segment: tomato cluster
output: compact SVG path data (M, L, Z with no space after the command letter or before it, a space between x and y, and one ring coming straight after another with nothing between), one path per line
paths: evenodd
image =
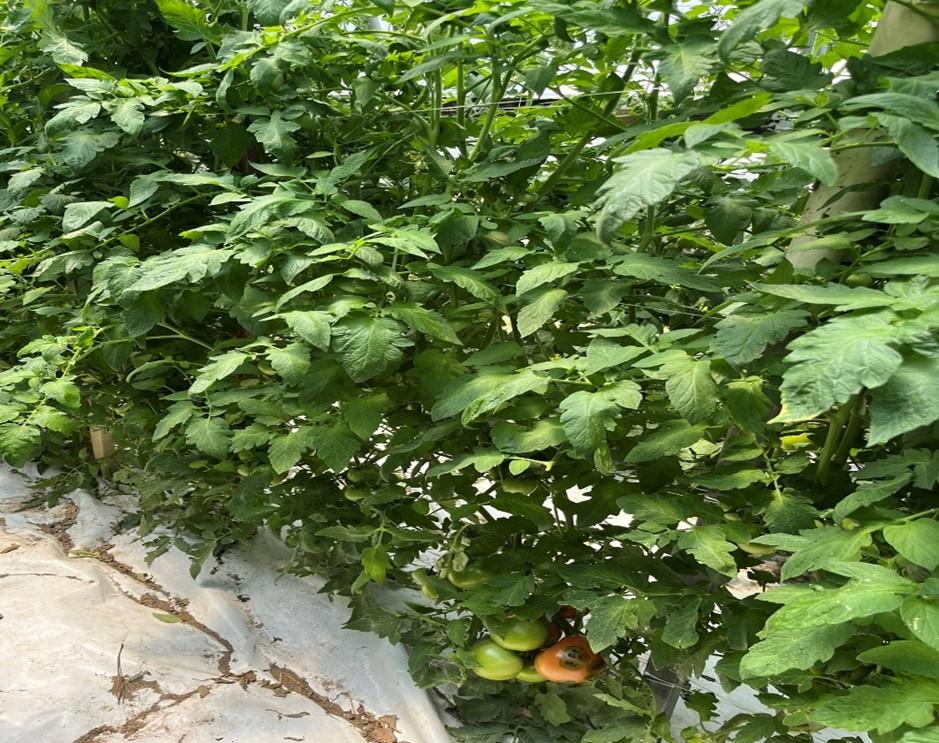
M498 630L476 644L471 651L476 664L473 671L482 678L499 681L516 680L527 683L551 682L572 684L583 683L601 671L604 664L603 659L592 650L586 638L575 634L561 638L560 625L543 620L527 620L509 617ZM563 607L557 616L564 618L567 607Z

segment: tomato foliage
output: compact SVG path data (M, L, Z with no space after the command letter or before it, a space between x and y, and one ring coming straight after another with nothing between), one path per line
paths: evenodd
M642 672L645 659L686 679L715 657L722 684L757 688L768 710L686 732L695 741L807 740L820 725L867 733L878 741L931 742L939 694L939 530L933 493L939 476L939 268L937 45L913 31L933 27L927 4L890 3L907 13L906 48L877 49L883 3L852 0L684 1L366 0L98 0L94 3L4 2L0 6L0 376L0 453L12 465L41 461L51 495L92 484L101 469L88 450L89 427L112 430L119 449L106 463L115 483L140 493L141 525L157 554L175 544L202 561L270 526L293 548L290 571L325 575L327 590L351 597L351 627L407 643L416 681L448 690L464 741L649 741L669 732ZM562 605L607 663L604 675L577 686L486 681L473 675L472 647L507 621L551 619ZM728 589L743 569L759 584L756 596ZM388 589L422 589L427 599L388 603ZM688 700L706 721L716 700L699 692Z

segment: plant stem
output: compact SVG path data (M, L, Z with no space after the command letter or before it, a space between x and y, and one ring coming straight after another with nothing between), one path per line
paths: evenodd
M837 449L845 425L855 405L857 398L856 394L843 404L836 413L832 416L822 451L819 457L816 474L816 481L823 484L827 483L830 473L832 461Z
M846 426L844 434L832 460L834 464L840 468L844 465L850 452L852 446L857 437L863 422L864 413L866 409L866 401L862 395L858 395L855 403L852 407L850 417Z

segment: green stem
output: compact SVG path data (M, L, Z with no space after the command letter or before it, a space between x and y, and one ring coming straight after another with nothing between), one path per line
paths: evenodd
M827 482L830 474L832 459L836 452L845 425L855 405L856 396L852 396L839 409L831 419L822 451L819 457L816 474L816 481L823 484Z
M586 133L581 137L538 190L536 194L539 199L551 191L557 183L578 158L583 150L595 137L595 133L591 131ZM640 57L640 48L638 45L634 50L629 61L629 65L624 73L619 86L605 107L603 112L605 117L614 113L622 97L622 94L635 71Z
M866 407L866 401L862 395L858 395L855 403L852 407L850 416L844 434L838 447L832 459L833 463L838 467L842 467L846 462L852 446L855 441L863 423L864 414Z

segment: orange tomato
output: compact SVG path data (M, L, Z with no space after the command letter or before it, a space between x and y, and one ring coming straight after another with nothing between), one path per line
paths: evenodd
M592 651L586 638L579 636L570 636L564 638L537 655L534 662L534 669L548 680L559 683L582 683L596 673L603 665L603 659Z

